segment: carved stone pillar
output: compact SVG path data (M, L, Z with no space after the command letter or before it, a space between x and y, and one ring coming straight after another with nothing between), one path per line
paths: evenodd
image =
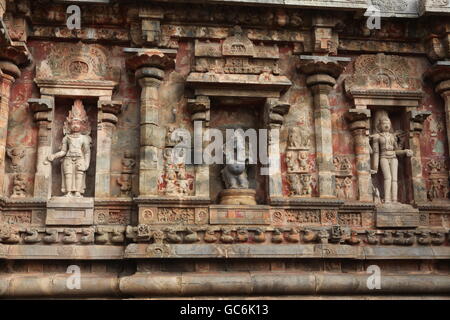
M97 131L96 176L95 197L111 197L111 159L112 139L118 120L117 116L121 111L122 103L118 101L113 101L100 99L98 103L98 127Z
M336 84L336 80L344 69L343 66L336 62L310 61L300 65L300 71L307 75L306 82L312 93L314 101L315 135L316 149L316 157L318 168L319 179L318 184L319 196L322 198L334 198L334 173L333 156L332 133L331 116L330 105L328 95Z
M268 152L269 164L267 168L262 169L267 171L263 173L268 174L268 191L269 199L280 198L283 196L283 189L281 172L280 145L279 147L280 137L280 129L284 122L284 116L290 111L290 105L286 103L281 102L277 99L272 99L267 99L265 108L266 116L266 124L268 128Z
M1 190L3 190L4 181L5 177L5 165L7 132L8 128L9 110L10 95L11 87L17 77L18 78L20 75L20 71L16 65L10 62L6 61L0 61L0 182Z
M205 131L210 125L210 99L206 96L197 96L196 99L190 99L188 102L188 106L192 115L191 118L194 124L194 135L203 135L199 137L194 136L194 143L198 141L203 141L203 146L198 146L194 145L194 163L202 162L202 164L195 165L195 196L210 198L210 188L209 184L210 178L210 166L206 164L202 161L202 155L203 149L208 142L209 139L202 140ZM201 123L201 128L196 128L197 123Z
M425 181L423 177L423 170L420 143L420 136L423 130L423 126L424 122L432 113L428 111L421 111L413 110L408 112L408 117L410 121L409 140L410 149L413 151L413 155L411 158L411 162L412 184L413 188L414 200L416 203L425 202L427 201L427 192L426 185Z
M435 85L435 89L436 93L440 94L444 100L445 104L445 117L447 132L447 141L450 141L450 61L439 61L425 74L425 78L430 79ZM450 155L450 142L448 145Z
M356 168L358 180L358 188L359 192L358 197L358 201L372 202L373 200L372 184L370 166L370 154L369 133L370 125L369 120L371 116L371 113L369 109L352 109L346 114L347 118L350 123L350 129L353 135L356 161Z
M140 155L139 180L139 196L156 196L158 193L158 178L163 171L162 152L164 147L165 135L165 129L160 126L159 115L159 88L165 73L163 71L174 66L174 61L161 51L155 49L137 54L127 61L127 65L131 70L135 70L136 79L139 83L142 89L140 103L140 146L141 150Z
M28 100L30 108L34 113L34 118L38 127L38 144L37 149L36 170L34 186L34 197L46 199L51 197L51 192L52 188L51 183L51 174L52 168L50 164L46 159L52 152L52 124L54 116L54 97L50 96L44 96L40 99L32 99Z

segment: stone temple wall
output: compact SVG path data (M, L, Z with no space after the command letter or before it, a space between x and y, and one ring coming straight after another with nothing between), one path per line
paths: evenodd
M67 12L68 4L47 0L0 0L0 298L133 297L310 297L333 295L343 297L446 296L450 295L450 200L449 196L450 80L450 2L423 0L401 1L225 1L140 1L110 0L108 4L90 1L81 2L79 16ZM173 154L197 156L210 144L201 136L225 134L227 129L258 130L258 146L270 159L270 171L264 159L235 166L220 163L174 162ZM66 287L73 268L81 272L81 290ZM371 286L372 270L379 270L380 285ZM69 29L69 19L80 17L81 28Z

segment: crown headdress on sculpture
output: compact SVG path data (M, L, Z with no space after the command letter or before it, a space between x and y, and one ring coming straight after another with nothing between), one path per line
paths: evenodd
M375 127L377 132L381 132L381 123L385 121L388 121L390 124L391 122L391 121L387 112L388 111L382 110L380 110L375 113ZM391 127L391 131L393 130Z
M78 124L81 128L79 132L82 134L90 134L91 129L88 117L84 108L83 102L77 98L74 103L71 110L64 124L64 134L68 134L72 133L72 126L74 123Z

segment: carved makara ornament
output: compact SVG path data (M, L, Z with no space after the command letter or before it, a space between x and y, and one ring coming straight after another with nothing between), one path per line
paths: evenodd
M52 161L59 158L63 158L62 165L62 192L68 197L81 197L85 193L86 183L86 172L89 168L91 157L91 146L92 140L90 136L91 130L87 115L81 100L76 100L64 124L64 137L62 141L62 146L61 151L49 156L48 161Z
M402 150L399 146L397 136L392 131L392 126L391 122L386 111L378 111L375 118L376 132L372 137L372 174L376 174L380 165L384 180L384 203L398 202L398 156L404 155L410 158L413 154L412 150L406 149Z

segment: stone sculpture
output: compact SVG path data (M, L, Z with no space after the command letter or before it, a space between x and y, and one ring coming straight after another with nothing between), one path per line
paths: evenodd
M376 123L376 132L372 137L372 174L377 174L380 165L384 180L384 203L398 203L398 156L404 156L411 157L413 154L411 150L407 149L402 150L399 148L396 135L392 131L392 125L387 113L383 111L377 112Z
M76 100L64 124L64 137L62 141L62 147L60 151L52 155L48 156L48 161L52 162L56 159L63 158L62 165L62 191L66 197L82 197L85 192L86 186L86 172L89 168L91 155L91 145L92 141L90 135L91 130L87 115L81 100Z

